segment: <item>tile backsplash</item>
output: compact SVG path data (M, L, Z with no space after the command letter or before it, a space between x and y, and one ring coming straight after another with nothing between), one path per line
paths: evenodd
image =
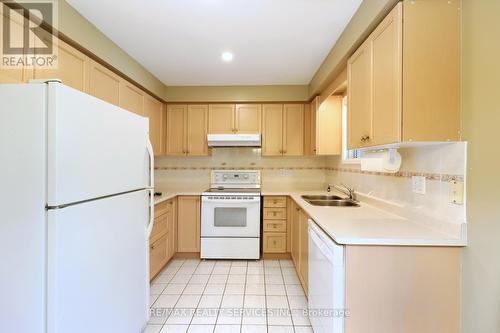
M156 171L155 176L157 189L180 188L193 189L208 188L209 184L210 171L214 169L257 169L261 170L263 188L281 190L293 189L306 190L316 190L324 187L326 180L326 158L305 156L295 157L269 157L261 156L261 150L257 148L213 148L211 156L197 157L158 157L155 162Z
M450 199L450 180L464 181L466 173L466 152L467 146L465 142L459 142L409 148L403 148L398 150L402 157L402 163L400 171L395 174L388 174L360 171L358 164L343 164L340 157L327 157L326 181L333 183L345 183L354 187L357 191L395 204L408 209L418 214L435 218L451 223L465 223L465 204L461 205L452 203ZM426 195L412 193L412 175L421 175L426 177Z
M168 189L198 190L208 188L209 184L210 171L214 169L259 169L262 173L262 189L277 190L325 190L327 183L345 183L354 187L357 191L395 204L417 213L452 223L465 223L465 205L458 205L450 202L450 180L464 180L466 172L466 143L460 142L409 148L398 149L402 157L402 165L399 173L389 174L361 171L358 164L343 164L340 156L326 157L263 157L259 148L217 148L212 150L212 155L204 157L160 157L155 160L156 174L156 186L159 190ZM427 178L425 195L412 193L411 175L422 175Z

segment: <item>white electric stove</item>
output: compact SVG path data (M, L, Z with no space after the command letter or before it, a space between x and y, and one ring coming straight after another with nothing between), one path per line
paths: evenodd
M260 248L261 184L260 171L254 170L214 170L211 174L211 185L210 189L202 193L201 232L201 258L212 259L260 259Z

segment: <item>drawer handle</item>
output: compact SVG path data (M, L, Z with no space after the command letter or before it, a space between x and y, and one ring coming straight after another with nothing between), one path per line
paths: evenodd
M277 244L275 239L273 242L273 245L276 245Z

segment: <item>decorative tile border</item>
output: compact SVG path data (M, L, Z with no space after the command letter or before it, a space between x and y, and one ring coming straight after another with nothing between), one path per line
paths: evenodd
M453 180L460 181L464 181L464 176L462 175L445 174L431 173L420 172L408 171L401 171L394 173L379 172L367 171L363 171L359 169L355 169L336 167L327 167L326 170L331 171L345 172L363 174L368 175L385 176L403 178L410 178L414 176L422 176L429 180L448 182Z
M464 181L464 176L462 175L445 174L404 171L400 171L396 173L391 173L367 171L363 171L359 169L344 168L338 167L291 167L287 166L277 167L267 167L249 166L235 167L221 166L217 167L213 166L205 167L166 167L155 167L155 170L200 171L225 170L259 170L263 171L284 170L306 170L347 172L368 175L369 175L404 178L410 178L413 176L423 176L428 180L447 182L454 180L459 181Z

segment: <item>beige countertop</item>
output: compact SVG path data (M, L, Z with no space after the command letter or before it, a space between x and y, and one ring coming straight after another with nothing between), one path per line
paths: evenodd
M451 226L447 223L432 220L432 218L406 213L404 207L394 207L390 204L365 196L358 194L360 207L329 207L313 206L300 197L307 194L329 194L325 191L282 190L276 191L263 189L261 195L277 195L290 196L307 215L337 243L349 245L388 245L411 246L465 246L467 242L465 236L466 232L465 224ZM162 196L155 198L155 204L165 201L180 195L199 195L206 189L185 189L179 190L171 189L166 191L156 190L162 192Z

